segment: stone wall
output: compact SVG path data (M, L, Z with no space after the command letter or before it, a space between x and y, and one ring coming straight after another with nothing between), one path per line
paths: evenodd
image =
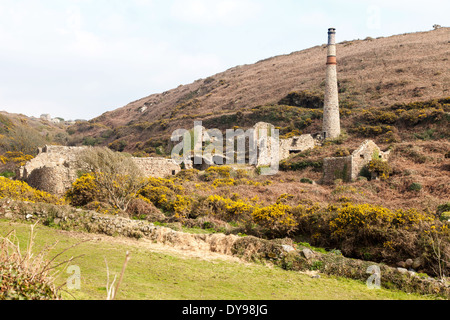
M171 159L161 158L132 158L137 165L142 171L144 176L163 177L170 175L174 175L181 171L181 167L177 164Z
M323 164L323 178L322 182L326 184L331 184L334 180L338 179L342 179L344 181L349 181L351 176L352 159L351 155L346 157L341 157L325 158Z
M58 195L64 194L71 186L78 176L78 172L82 169L77 160L77 155L88 147L45 146L34 159L28 162L22 167L18 169L17 178L27 183L34 188ZM175 163L171 159L159 158L132 158L142 171L142 176L164 177L170 175L174 175L181 171L181 167Z
M293 153L298 153L310 149L314 148L316 143L312 135L307 134L305 135L297 136L287 139L280 139L280 146L279 151L280 157L280 161L286 159Z

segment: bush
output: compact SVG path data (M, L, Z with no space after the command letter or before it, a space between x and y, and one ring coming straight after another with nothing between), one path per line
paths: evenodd
M301 160L303 161L293 162L292 163L285 161L281 161L280 164L280 170L283 171L298 171L303 170L310 167L318 171L322 169L323 167L323 161Z
M436 212L437 217L442 217L443 214L446 213L450 212L450 202L448 202L444 204L438 206Z
M450 235L448 225L436 219L434 215L418 211L414 209L393 211L384 207L367 204L355 205L351 203L344 203L339 205L331 205L326 208L300 206L293 208L292 212L298 224L298 229L303 238L307 238L314 246L340 249L347 257L390 263L395 263L411 258L420 257L426 260L421 267L426 273L438 275L438 259L434 253L438 244L441 252L441 259L447 259L450 254ZM449 266L441 261L440 265L447 274Z
M293 92L289 93L286 97L280 100L278 104L283 105L294 106L312 109L316 109L323 108L324 99L321 94L313 93L309 91L302 91L300 92Z
M256 208L252 213L252 217L253 221L263 228L265 229L265 233L270 236L285 236L290 234L295 231L298 224L295 220L291 212L291 206L281 203L277 203L270 206L260 208Z
M120 140L115 140L115 141L109 144L108 147L112 150L119 152L125 151L124 150L128 144L126 141Z
M13 167L20 167L25 165L26 163L34 158L32 155L26 154L20 151L12 152L11 150L0 156L0 162L3 164L13 164Z
M142 177L142 173L133 160L127 155L115 152L107 148L91 148L82 152L79 156L80 167L85 168L95 179L95 183L98 188L98 198L107 203L112 207L126 212L130 201L135 198L138 192L144 185L145 181Z
M198 180L198 178L199 170L195 169L186 169L182 170L176 174L176 177L186 181L194 181Z
M235 200L217 195L213 195L206 198L205 204L209 210L210 213L218 218L228 222L233 221L244 221L248 220L254 209L254 206L251 205L240 199L235 199Z
M349 131L364 137L372 137L381 135L387 133L387 132L395 130L394 127L387 125L380 125L372 126L364 125L360 125L352 128L351 127Z
M35 189L31 187L26 183L21 181L14 181L4 177L0 177L0 199L4 198L8 198L14 200L20 201L35 202L39 202L55 204L64 204L64 200L57 197L46 192Z
M418 191L422 190L422 185L419 183L413 182L415 183L413 183L407 188L411 191Z
M73 183L71 188L66 192L65 197L68 202L73 206L79 207L87 205L91 202L100 200L101 196L100 193L100 189L96 182L95 174L89 173L83 175L79 178Z
M205 172L202 177L204 181L213 181L218 178L230 178L231 176L231 168L228 166L210 166Z
M368 167L368 172L370 173L371 177L375 176L380 178L382 180L386 180L388 179L391 172L391 169L388 162L381 159L372 159L368 164L367 169Z
M345 157L350 155L350 150L349 152L348 148L344 147L340 147L336 149L334 156L337 157Z

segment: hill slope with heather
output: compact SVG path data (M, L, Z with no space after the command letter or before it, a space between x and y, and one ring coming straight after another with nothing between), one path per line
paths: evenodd
M70 129L70 144L110 145L115 150L140 151L148 154L155 153L157 147L165 145L170 134L177 128L192 128L194 120L203 120L205 127L231 128L235 126L249 127L259 120L270 121L284 129L281 133L288 133L296 129L306 132L316 132L321 125L320 114L307 117L309 123L295 123L291 117L279 118L267 116L268 110L255 112L255 107L281 105L288 105L310 109L320 109L325 75L326 45L319 45L312 48L260 61L254 64L238 66L204 79L161 93L142 98L116 110L108 112L86 123L78 124ZM338 72L341 108L345 115L359 115L363 109L389 107L396 104L424 101L450 96L449 60L450 56L450 28L441 28L433 31L404 34L383 38L346 41L337 44L338 58ZM291 92L301 93L299 99L292 99Z

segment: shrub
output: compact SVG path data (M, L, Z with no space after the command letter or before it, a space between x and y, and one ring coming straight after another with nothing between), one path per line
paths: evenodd
M122 140L115 140L115 141L109 144L108 147L112 150L120 152L124 151L124 150L128 144L126 141Z
M31 187L26 183L21 181L14 181L0 176L0 198L8 198L14 200L20 201L35 202L39 202L55 204L64 204L64 200L57 197L46 192L35 189Z
M14 125L13 127L8 129L8 136L3 136L0 140L0 145L6 150L17 152L21 152L26 155L35 155L38 147L42 147L44 145L49 142L38 131L32 128L25 125Z
M447 202L447 203L440 205L437 207L436 214L439 218L440 217L445 213L446 213L450 212L450 202Z
M337 157L345 157L350 155L350 153L348 149L349 148L344 147L340 147L336 149L334 156Z
M411 183L409 187L407 188L411 191L418 191L422 190L422 185L419 183L413 182L415 183Z
M184 194L185 190L183 186L176 184L174 180L161 178L152 178L147 179L146 185L138 191L138 197L142 197L143 199L151 202L155 206L173 215L174 218L178 220L183 220L189 217L195 204L194 199Z
M205 205L210 209L210 213L225 221L247 221L254 209L253 206L240 199L236 199L234 200L217 195L213 195L206 198Z
M73 206L79 207L84 206L94 201L100 200L100 189L96 182L95 174L88 173L83 175L79 178L73 183L71 188L66 192L65 197L68 202Z
M139 190L144 186L145 180L141 177L142 173L133 160L124 154L118 153L106 148L92 148L82 152L79 156L80 165L93 175L99 190L99 197L109 204L113 207L121 210L126 211L131 200L135 198Z
M378 125L374 126L366 125L359 125L349 129L350 132L355 133L361 136L368 137L378 136L394 130L394 127L387 125Z
M176 174L176 177L187 181L194 181L198 180L198 176L199 170L195 169L186 169L182 170Z
M252 213L252 217L253 221L263 228L264 228L267 235L272 236L285 236L295 231L298 224L295 220L291 212L291 207L282 203L277 203L270 206L260 208L256 208Z
M319 94L308 91L302 91L300 92L293 92L289 93L286 97L280 100L278 104L283 105L302 107L307 108L314 109L318 109L323 107L323 96Z
M388 162L381 159L373 159L367 164L368 171L371 175L371 177L375 176L380 178L382 180L386 180L388 179L391 172L391 169Z
M4 154L4 155L0 156L0 162L4 164L13 164L14 167L17 167L24 166L26 163L34 158L32 155L24 154L23 152L19 151L9 151Z
M321 170L323 166L323 161L301 160L303 161L296 162L292 162L292 163L285 161L281 161L280 164L280 170L285 171L298 171L303 170L310 167L316 170Z
M15 177L16 174L14 172L10 171L6 170L8 171L2 171L4 172L0 173L0 176L7 178L11 178Z
M230 178L232 169L228 166L212 166L205 170L205 171L201 177L202 181L213 181L219 178Z
M94 146L98 144L99 142L97 138L91 137L85 137L83 140L82 144L85 146Z

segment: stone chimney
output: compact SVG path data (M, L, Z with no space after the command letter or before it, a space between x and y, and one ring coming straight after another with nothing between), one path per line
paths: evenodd
M335 39L336 29L330 28L328 31L328 51L327 58L326 79L324 101L323 124L323 130L322 134L324 139L330 138L333 139L339 137L340 133L341 133L340 126L339 101L338 96L337 71L336 48Z

